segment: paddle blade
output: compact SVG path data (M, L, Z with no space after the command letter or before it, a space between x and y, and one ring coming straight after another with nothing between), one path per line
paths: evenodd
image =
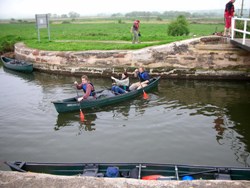
M81 122L84 122L84 115L81 109L80 112L80 118Z
M149 98L148 94L144 91L143 92L143 97L145 100Z

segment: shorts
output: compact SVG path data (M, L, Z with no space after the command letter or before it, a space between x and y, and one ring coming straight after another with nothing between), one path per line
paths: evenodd
M225 16L225 28L229 29L230 27L231 29L231 24L232 16Z

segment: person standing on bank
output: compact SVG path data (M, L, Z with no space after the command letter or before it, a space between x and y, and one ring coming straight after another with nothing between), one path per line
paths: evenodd
M148 72L146 71L145 71L144 67L141 66L141 68L140 66L138 70L137 68L134 72L134 76L139 78L140 81L132 84L129 88L130 91L134 90L139 89L148 85L150 78L150 76Z
M140 21L139 20L135 20L133 26L131 27L131 31L133 35L133 39L132 41L133 45L135 43L140 43L139 38L140 33L139 29L140 25Z
M95 91L94 86L90 81L88 77L85 75L84 75L80 78L82 79L82 83L80 84L78 84L76 80L74 83L75 84L77 89L80 90L82 89L84 93L83 97L80 97L77 99L78 101L79 102L84 99L96 99L96 95Z
M116 94L121 94L125 93L129 91L129 78L127 72L124 72L122 75L120 80L115 78L112 76L111 75L111 79L115 81L115 85L113 85L111 90Z
M235 0L231 0L226 4L225 9L224 15L225 23L224 36L227 37L227 36L230 37L231 33L231 26L232 18L234 15L234 7L233 2L234 4Z

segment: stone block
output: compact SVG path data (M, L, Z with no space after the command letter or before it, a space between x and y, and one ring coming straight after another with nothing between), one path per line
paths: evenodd
M37 62L41 62L41 58L38 57L34 60Z
M39 50L34 50L32 53L32 55L37 56L39 55Z
M229 56L229 61L237 61L238 60L237 55L234 54Z
M196 60L196 57L190 56L186 56L182 58L185 60L189 60L193 61Z
M47 60L43 59L41 59L42 64L43 63L47 63Z
M27 55L30 55L31 53L31 51L29 50L24 50L20 53Z
M116 58L124 58L126 54L114 54L113 57Z

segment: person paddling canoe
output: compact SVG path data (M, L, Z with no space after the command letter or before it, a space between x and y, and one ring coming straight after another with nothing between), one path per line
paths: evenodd
M84 99L96 99L96 95L95 91L94 86L90 81L88 77L85 75L84 75L80 78L82 79L82 83L80 84L78 84L76 80L74 83L75 84L77 89L80 90L82 89L84 93L83 96L78 98L78 102Z

